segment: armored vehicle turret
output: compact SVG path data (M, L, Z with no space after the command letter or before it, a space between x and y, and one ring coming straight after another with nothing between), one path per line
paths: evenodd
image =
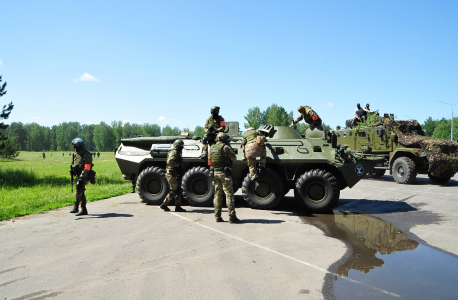
M458 170L458 143L456 142L427 137L425 136L421 126L417 121L395 121L391 120L390 115L386 114L383 119L375 115L370 116L368 123L354 128L349 127L342 129L336 131L337 139L340 144L345 147L349 147L359 152L373 154L383 158L383 162L375 167L370 175L375 178L383 176L388 169L396 182L402 184L410 184L415 181L417 174L427 174L432 181L438 183L444 183L450 180Z
M380 163L382 159L373 155L352 152L350 148L339 148L336 142L337 137L323 131L321 125L307 132L307 137L301 136L293 127L264 125L257 130L266 136L267 171L260 174L258 179L252 182L246 160L241 149L242 138L239 134L239 122L226 122L226 134L230 135L229 144L236 154L237 160L233 163L232 172L234 191L242 188L243 197L252 208L266 209L275 207L290 189L295 189L295 197L311 211L320 212L332 209L338 200L342 189L353 186L365 175L371 172L374 166ZM122 139L115 156L124 178L131 181L143 201L156 205L162 203L169 190L164 174L165 170L167 153L174 141L179 137L184 140L181 192L188 203L194 206L207 206L212 204L214 191L207 161L201 158L202 142L200 137L190 138L184 135L177 137L140 137L128 139Z

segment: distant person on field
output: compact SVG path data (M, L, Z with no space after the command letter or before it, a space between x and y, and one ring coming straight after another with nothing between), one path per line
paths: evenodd
M100 152L97 152L97 158L101 157L100 156Z
M46 157L45 153L43 151L42 156L44 160Z

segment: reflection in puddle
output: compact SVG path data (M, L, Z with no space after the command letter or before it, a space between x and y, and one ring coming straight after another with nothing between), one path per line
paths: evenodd
M339 276L327 276L326 281L334 286L334 293L337 299L387 299L396 297L381 293L380 289L399 295L403 299L458 299L458 259L453 256L420 244L391 224L373 216L335 211L333 214L317 215L301 217L303 221L316 227L323 231L327 236L341 240L351 247L351 255L332 272ZM361 282L361 285L341 278L347 278Z

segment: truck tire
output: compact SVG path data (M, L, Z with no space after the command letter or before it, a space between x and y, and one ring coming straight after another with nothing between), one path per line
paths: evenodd
M204 167L194 167L186 172L182 178L181 187L183 192L183 196L188 203L193 206L208 206L212 205L214 196L214 190L213 181L210 175L210 170Z
M393 164L392 169L393 177L398 184L411 184L415 181L417 173L415 168L415 164L410 158L406 157L398 157Z
M317 169L306 172L296 181L295 198L304 203L307 210L316 213L320 213L330 211L333 209L340 197L340 189L336 178L329 172Z
M273 208L280 203L284 195L284 191L283 182L278 174L274 171L268 168L265 173L260 173L258 178L252 182L250 173L247 174L243 181L242 188L242 192L244 199L248 204L251 208L262 209L269 209ZM255 187L255 182L259 183L257 187Z
M379 178L383 176L385 174L386 170L384 169L374 169L370 172L370 176L373 178Z
M431 175L432 174L428 172L428 176L432 182L440 184L448 182L451 178L452 177L439 177Z
M138 176L136 184L137 192L142 200L142 202L154 205L158 205L162 203L166 196L169 192L169 188L167 180L165 177L165 170L161 168L157 167L150 167L143 170Z

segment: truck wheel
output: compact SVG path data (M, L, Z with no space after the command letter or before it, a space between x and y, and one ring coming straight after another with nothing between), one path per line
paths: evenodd
M340 189L336 178L329 172L322 170L310 170L303 174L296 182L296 199L302 200L308 210L315 213L320 213L332 210L339 199L340 195Z
M208 206L212 205L214 196L214 190L213 181L210 175L210 170L204 167L194 167L185 173L182 179L181 187L183 192L183 196L190 205L197 206Z
M136 184L138 193L143 202L154 205L158 205L162 203L166 196L169 192L169 188L167 180L165 177L165 170L158 167L150 167L143 170L138 176Z
M435 183L441 184L447 182L452 178L450 177L439 177L431 175L432 174L428 172L428 176L432 182L433 181Z
M370 176L373 178L379 178L383 176L385 174L386 170L382 169L374 169L370 172Z
M269 209L274 207L279 204L284 195L283 190L283 183L279 175L274 171L268 168L265 173L261 173L258 178L252 182L250 173L247 174L243 181L242 188L242 192L244 199L250 207L258 209ZM254 183L258 183L257 185Z
M411 184L415 181L417 173L416 174L415 164L410 158L406 157L398 157L393 164L392 169L393 176L396 182L400 184Z

